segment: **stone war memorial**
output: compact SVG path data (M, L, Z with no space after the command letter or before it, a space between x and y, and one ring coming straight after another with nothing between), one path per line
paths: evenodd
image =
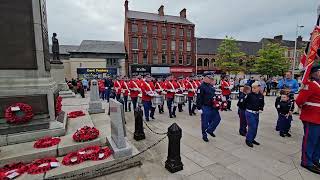
M82 107L79 106L81 99L76 97L69 89L64 81L63 64L58 57L50 62L48 28L47 23L46 0L1 0L0 5L0 61L0 179L86 179L115 172L142 164L139 158L123 161L139 152L125 137L124 114L117 113L112 119L105 113L106 104L102 104L98 94L97 81L92 82L93 87L90 96L90 101ZM122 160L121 166L116 164ZM58 41L54 36L53 40Z

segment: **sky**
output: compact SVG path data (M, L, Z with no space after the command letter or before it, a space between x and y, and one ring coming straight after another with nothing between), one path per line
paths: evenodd
M226 36L230 36L238 40L249 41L260 41L263 37L272 38L277 35L284 35L284 39L290 40L294 40L296 35L297 24L305 27L300 29L298 34L303 36L305 41L309 39L309 35L315 25L317 18L317 8L320 3L320 0L129 0L129 10L157 13L160 6L164 5L165 14L178 16L181 9L187 8L187 18L196 25L195 37L208 38L223 38ZM95 40L118 41L123 41L124 32L124 0L47 0L47 6L49 37L53 32L57 33L60 44L69 45L79 45L82 40Z

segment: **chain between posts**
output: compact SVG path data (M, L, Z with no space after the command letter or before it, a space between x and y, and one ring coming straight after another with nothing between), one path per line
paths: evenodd
M166 135L167 133L168 132L162 133L160 133L155 131L151 129L149 125L148 125L146 121L143 121L146 126L149 130L155 134L160 135Z

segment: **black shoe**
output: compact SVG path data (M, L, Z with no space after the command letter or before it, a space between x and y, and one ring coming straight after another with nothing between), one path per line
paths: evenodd
M289 133L284 134L288 137L289 137L293 136Z
M145 120L148 122L151 120L147 119Z
M188 114L191 116L193 116L193 114L191 113Z
M320 168L315 165L309 166L300 165L302 166L302 167L314 173L319 174L320 174Z
M285 134L281 132L278 134L282 137L285 137Z
M152 116L153 117L149 117L154 120L155 118Z
M170 114L169 118L173 118L172 114L171 116Z
M260 145L260 143L254 140L253 141L252 143L255 145Z
M171 115L175 118L176 118L176 115Z
M193 112L192 114L194 115L198 115L197 114Z
M252 149L253 147L253 143L252 143L248 141L246 141L247 146L251 147Z
M239 132L240 135L245 137L246 135L247 134L243 132Z
M212 132L213 133L206 132L213 137L216 137L216 135Z
M202 141L209 142L209 139L206 137L201 138L204 140Z

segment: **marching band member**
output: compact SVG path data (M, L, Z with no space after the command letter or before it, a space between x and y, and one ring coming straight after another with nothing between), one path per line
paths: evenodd
M119 101L120 101L122 87L121 89L122 85L121 87L121 78L119 77L118 76L114 83L114 87L116 92L116 100Z
M125 112L127 112L128 108L130 113L131 111L131 104L129 104L129 109L128 106L128 96L130 92L128 85L129 80L128 79L127 77L124 77L124 81L123 79L121 86L122 92L124 99L124 104Z
M165 84L165 89L167 93L166 96L167 101L167 105L169 112L169 117L171 118L176 117L176 105L174 105L174 98L176 91L176 90L178 87L177 83L174 80L172 76L169 76Z
M193 101L195 94L196 90L196 86L197 86L195 82L191 76L189 80L187 78L186 82L186 86L185 84L186 89L188 92L188 106L189 114L190 116L195 115L196 115L195 111L196 107Z
M144 110L145 117L146 121L149 121L149 115L151 119L155 119L154 116L155 108L152 107L152 101L151 103L152 98L155 94L155 90L154 86L152 82L151 76L147 75L149 76L146 76L145 80L143 80L141 84L142 98Z
M238 110L238 115L240 120L240 124L239 133L241 136L246 136L247 132L247 123L245 114L246 108L244 102L245 97L246 99L247 94L249 94L251 90L251 87L246 85L245 86L240 88L238 103L237 102Z
M304 85L299 94L296 100L296 104L301 108L301 112L300 119L302 120L304 128L304 136L302 145L302 149L301 166L314 173L320 174L320 162L319 164L320 156L320 66L319 65L312 67L311 72L311 79Z
M228 77L224 75L222 77L221 84L222 96L224 96L225 97L228 104L227 106L227 110L231 111L231 101L230 97L231 93L231 88L232 88L229 82L228 81Z
M283 90L282 89L280 93L281 95L280 96L276 98L275 106L277 110L278 114L277 126L276 129L279 130L279 134L281 137L285 137L286 136L291 137L291 135L289 132L289 131L291 127L292 115L294 108L294 100L289 98L291 97L289 95L290 89L289 91Z
M133 106L134 111L137 107L137 103L138 95L139 95L141 91L140 84L140 80L139 82L136 76L133 76L133 77L129 83L128 85L130 90L130 95Z
M155 83L155 90L159 95L163 95L162 94L164 90L163 85L164 87L164 84L162 80L162 79L159 78ZM159 114L163 114L164 112L164 104L160 105L158 105L159 113Z
M183 94L183 93L185 89L183 81L183 79L181 76L178 81L176 81L178 87L177 90L177 94ZM183 112L183 104L178 104L178 110L179 112Z

